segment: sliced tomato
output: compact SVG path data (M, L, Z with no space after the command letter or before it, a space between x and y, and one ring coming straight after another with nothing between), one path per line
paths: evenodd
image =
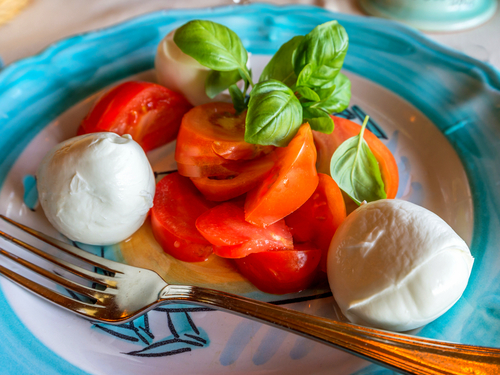
M317 168L318 172L330 174L330 163L332 155L342 142L354 136L358 135L361 129L360 125L344 118L332 116L335 126L334 131L330 134L313 131L315 145L318 153ZM399 177L397 165L394 157L390 151L373 133L366 129L364 133L364 138L375 157L378 161L387 196L390 199L395 198L398 190L399 182Z
M77 132L79 135L98 132L113 132L121 135L128 134L147 151L151 150L174 140L177 135L183 115L193 107L183 96L160 85L148 82L130 81L119 85L107 92L98 100L89 113L83 120Z
M204 198L189 179L175 172L164 177L157 185L154 200L154 205L151 211L151 220L154 237L162 247L164 251L180 260L188 262L198 262L206 260L212 253L212 246L196 229L195 222L198 217L213 207L212 203Z
M336 230L346 217L346 209L341 190L335 182L329 175L318 173L319 181L317 188L308 201L284 219L293 234L294 242L303 243L312 243L314 246L322 251L322 258L320 264L320 269L326 272L326 260L331 240Z
M305 203L313 193L319 183L316 168L316 149L314 145L311 129L308 123L300 127L298 132L287 147L275 149L277 162L266 178L259 183L255 188L248 192L245 204L245 219L249 222L261 226L267 226L285 217Z
M175 153L175 160L179 163L190 166L207 166L225 164L231 161L242 160L250 160L270 152L274 147L251 144L244 141L244 134L246 111L238 115L231 103L209 103L193 108L184 117L179 131Z
M215 201L225 201L241 195L247 192L256 186L274 166L276 161L276 154L273 152L269 154L254 160L243 162L236 168L232 172L229 176L216 178L212 177L206 177L190 178L196 187L202 192L207 199Z
M177 162L177 167L179 174L186 177L199 178L208 177L216 179L225 179L230 178L236 176L241 168L241 162L230 162L223 164L201 164L197 165L185 164Z
M293 240L291 234L283 219L276 223L265 228L258 227L245 221L243 208L231 202L225 202L203 213L196 221L196 227L199 231L214 247L214 253L222 257L229 258L240 258L252 253L273 250L293 248Z
M307 249L305 246L300 249L262 252L248 255L248 256L234 261L240 273L262 291L273 294L282 294L298 292L307 288L314 282L318 265L321 258L321 251L313 248Z

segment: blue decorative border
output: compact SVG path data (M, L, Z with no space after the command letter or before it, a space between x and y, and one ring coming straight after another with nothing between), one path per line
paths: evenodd
M497 191L500 176L500 73L490 66L436 44L413 30L385 20L371 19L332 13L320 8L301 6L281 7L263 4L254 4L210 9L163 11L149 14L110 28L77 36L55 43L39 55L13 63L0 72L0 188L12 165L25 147L39 131L64 111L98 90L115 81L151 68L157 43L169 31L191 19L212 19L233 29L252 53L269 54L294 35L307 33L316 25L335 18L345 26L350 37L350 47L344 68L382 85L412 103L436 124L455 148L464 165L470 181L474 204L474 234L471 248L476 260L469 287L461 300L447 315L424 328L422 335L484 345L500 346L500 300L500 259L497 248L500 241L500 195ZM24 327L0 292L0 330L2 337L0 344L0 374L84 374L49 350Z

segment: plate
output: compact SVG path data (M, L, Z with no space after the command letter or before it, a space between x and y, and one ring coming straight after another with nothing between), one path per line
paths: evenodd
M161 38L174 28L191 19L210 19L232 28L255 57L255 71L284 42L298 34L305 34L318 24L335 18L346 28L350 38L350 47L344 66L353 83L353 106L343 115L356 117L365 112L372 116L374 129L396 155L401 173L399 196L429 207L451 224L470 244L475 263L468 288L458 303L445 315L422 329L418 335L471 344L500 346L500 257L496 246L500 241L500 195L498 191L500 176L500 74L489 66L435 44L412 30L387 21L336 14L315 7L250 5L198 10L157 12L105 29L64 40L53 45L39 55L12 64L0 72L0 212L48 232L52 231L39 211L28 209L36 161L57 141L72 136L80 118L100 90L118 81L131 77L150 79L155 49ZM0 360L2 373L43 374L154 374L215 373L322 373L351 374L366 366L364 361L305 339L220 312L170 305L119 329L94 325L43 302L1 278L0 309ZM332 297L288 301L288 307L323 316L335 316ZM386 371L371 365L362 374L373 374ZM120 255L116 248L98 249L116 257Z
M391 0L387 1L373 0L360 0L360 5L367 13L375 16L389 18L417 28L421 30L434 31L456 31L475 27L489 20L495 13L498 3L494 0L477 0L466 3L462 3L452 0L445 0L438 3L430 2L423 0Z

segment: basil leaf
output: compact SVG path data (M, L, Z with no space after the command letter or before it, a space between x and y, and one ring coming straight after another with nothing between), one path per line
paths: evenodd
M314 68L312 64L306 64L300 72L297 79L297 86L302 86L306 87L310 85L309 83L313 74L313 70Z
M205 82L205 92L209 98L213 98L233 84L237 82L242 78L238 69L230 71L218 71L212 70L208 75Z
M301 96L301 100L303 98L308 100L316 102L316 101L320 101L320 96L314 91L310 88L303 86L302 87L298 87L296 91Z
M366 117L359 135L348 139L339 146L332 156L330 168L332 178L336 181L340 188L350 196L358 205L365 200L368 202L386 198L386 196L379 166L377 161L363 137L368 118Z
M308 122L310 125L312 130L314 130L329 134L334 131L334 124L333 120L328 113L323 110L315 108L303 108L303 116L304 122Z
M340 71L348 48L348 37L344 28L335 21L331 21L318 26L303 38L296 50L293 57L293 62L294 70L300 81L300 75L303 69L309 65L309 69L311 74L301 81L301 85L326 88L333 85L333 81Z
M266 66L263 71L259 79L259 82L263 82L272 79L280 81L289 87L291 87L297 82L297 76L295 73L292 62L292 56L297 47L304 37L302 36L296 36L281 46Z
M330 98L334 93L336 89L336 85L334 84L333 86L326 88L324 88L316 89L316 93L317 91L319 98L320 96L320 100L324 100ZM336 80L342 73L338 73L340 74L334 79Z
M236 69L240 69L246 73L248 72L246 65L248 58L247 52L237 34L225 26L210 21L202 20L195 20L189 22L177 29L174 36L174 40L178 47L186 54L192 57L204 66L217 71L231 71Z
M229 86L229 91L233 104L234 107L237 113L238 114L242 112L246 109L247 105L245 98L242 92L236 84L232 84L234 85Z
M326 89L321 89L317 91L318 95L322 99L311 105L311 107L319 108L331 114L341 112L347 108L349 104L351 96L351 82L344 74L340 73L334 80L335 85L330 88Z
M250 93L250 98L249 102L245 128L245 141L249 143L264 145L273 145L281 147L286 146L295 135L302 123L302 108L300 103L294 92L283 83L275 80L269 80L264 82L259 82Z

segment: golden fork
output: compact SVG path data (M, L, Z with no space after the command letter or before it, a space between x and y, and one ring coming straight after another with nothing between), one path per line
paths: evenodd
M91 266L104 270L104 274L94 272L41 250L2 231L0 236L52 263L51 269L46 269L19 257L1 248L0 253L15 262L65 288L86 297L86 301L67 296L27 278L1 265L0 274L36 294L57 305L88 319L109 324L120 324L132 320L159 305L172 302L195 304L212 307L277 327L337 348L391 369L408 374L464 374L487 375L500 374L500 349L451 343L373 329L314 316L267 303L215 290L194 286L169 285L154 271L130 266L99 257L57 240L0 215L0 218L27 233L51 245L59 251ZM61 276L61 268L97 286L90 287Z

